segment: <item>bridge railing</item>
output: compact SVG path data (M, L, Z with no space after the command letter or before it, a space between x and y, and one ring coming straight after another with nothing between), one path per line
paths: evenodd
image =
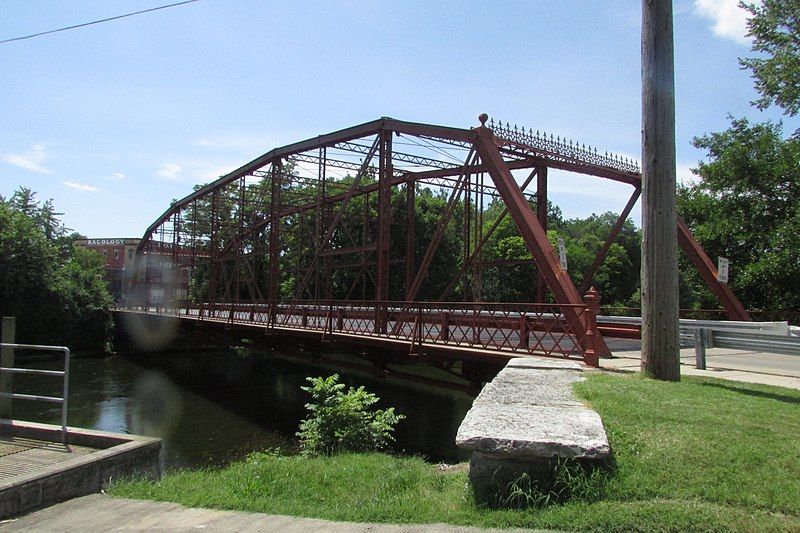
M425 345L448 345L474 349L577 358L582 358L591 364L594 351L593 341L596 336L596 310L587 305L504 303L371 301L315 300L295 301L226 302L192 303L183 301L147 308L150 313L181 315L196 319L259 325L269 327L320 331L323 339L336 335L379 337L410 342L410 353L420 353ZM583 337L579 334L586 327L590 333Z

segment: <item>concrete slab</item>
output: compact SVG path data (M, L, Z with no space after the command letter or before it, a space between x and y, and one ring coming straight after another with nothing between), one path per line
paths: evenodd
M560 370L555 372L538 369L511 367L507 366L495 379L484 387L479 396L475 399L474 404L511 405L528 406L532 405L549 406L553 405L581 407L583 404L576 399L571 388L572 384L583 379L583 374L578 370Z
M505 367L506 369L515 368L542 369L560 369L580 371L584 368L576 361L564 359L545 358L535 357L518 357L510 360Z
M139 475L156 478L160 475L159 456L161 439L75 428L68 428L66 440L62 445L61 427L57 426L12 420L0 419L0 432L8 452L18 440L20 451L0 456L0 518L14 516L67 499L99 491L109 479L125 475Z
M309 533L313 532L350 533L482 533L518 533L531 530L513 529L488 529L440 524L410 524L402 525L367 523L339 522L318 519L233 511L188 508L170 503L111 498L105 495L96 494L67 501L16 519L0 522L0 526L4 531L71 532L123 530L150 531L195 532L199 530L212 531L279 531L283 533Z

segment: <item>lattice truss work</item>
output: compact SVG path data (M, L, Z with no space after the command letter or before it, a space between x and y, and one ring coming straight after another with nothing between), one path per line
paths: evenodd
M389 301L484 301L488 280L507 275L507 265L525 263L531 282L525 301L578 305L639 196L641 180L637 163L542 133L492 121L486 124L484 115L480 127L463 129L406 122L384 118L273 150L174 203L147 230L138 252L142 267L130 294L136 294L140 301L177 300L254 303L332 300ZM630 199L583 279L573 281L560 268L556 252L547 239L547 180L549 167L629 184L632 189ZM747 319L747 313L726 285L717 282L714 266L681 221L678 240L732 318ZM485 247L508 216L530 254L530 259L514 260L486 256Z

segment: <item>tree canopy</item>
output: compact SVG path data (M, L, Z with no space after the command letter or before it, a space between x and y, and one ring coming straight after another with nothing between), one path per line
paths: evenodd
M800 276L800 171L800 138L783 139L781 125L767 122L752 124L746 119L732 119L729 130L695 138L694 145L707 151L709 161L700 163L696 171L701 178L698 183L680 187L678 194L679 211L711 257L724 256L731 260L730 285L746 307L754 309L800 309L800 293L797 289ZM704 306L715 305L715 301L692 268L686 267L682 273L696 298L694 303Z
M753 38L752 50L761 54L760 56L740 59L741 66L752 71L755 88L762 96L752 103L762 110L774 104L784 109L785 114L795 116L800 110L800 34L800 0L763 0L759 3L741 1L740 6L752 14L748 21L749 36Z
M0 198L0 315L17 317L17 342L27 343L66 345L75 350L102 351L111 329L110 308L113 302L103 278L103 260L100 254L72 245L78 234L70 234L60 221L51 200L40 203L31 189L21 187L8 199Z

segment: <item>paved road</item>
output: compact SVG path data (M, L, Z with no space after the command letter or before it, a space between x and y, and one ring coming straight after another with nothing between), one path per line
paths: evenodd
M800 357L790 355L761 353L747 350L738 350L719 348L707 349L706 360L707 370L696 370L695 365L695 353L693 348L683 348L681 352L681 374L708 376L738 381L774 385L800 389ZM601 368L622 371L639 371L641 356L641 344L639 340L606 339L614 355L614 359L600 359Z
M343 532L398 533L471 533L529 531L523 530L484 529L440 524L400 525L338 522L288 516L194 508L188 508L171 503L115 498L99 494L95 494L64 502L19 518L0 522L0 530L7 531L120 531L168 531L179 532L216 531L239 531L243 532L274 531L284 533Z

